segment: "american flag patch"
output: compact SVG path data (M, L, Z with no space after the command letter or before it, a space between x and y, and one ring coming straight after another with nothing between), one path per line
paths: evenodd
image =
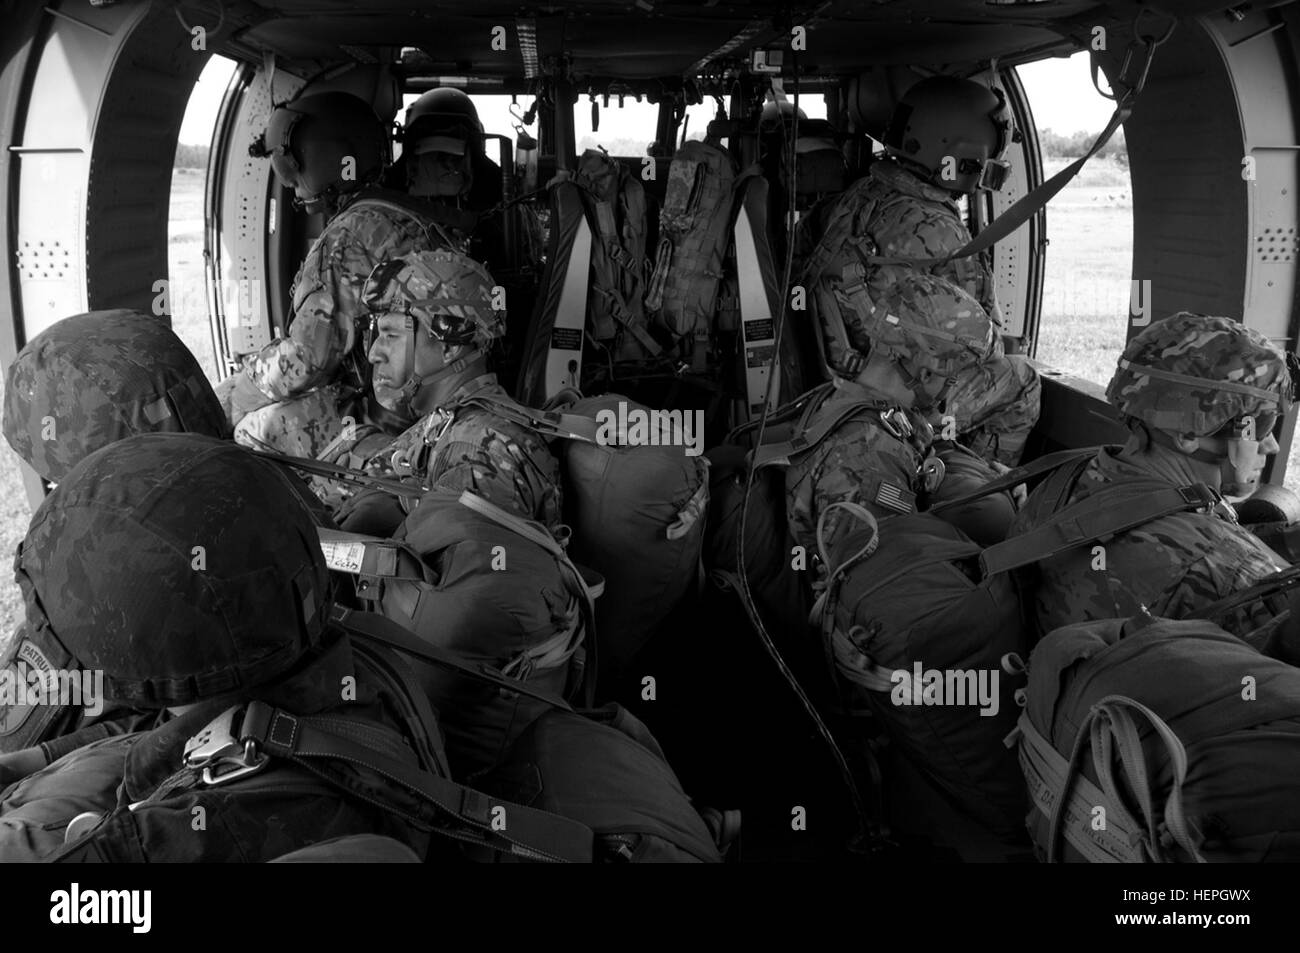
M911 513L915 511L915 494L896 484L882 480L878 485L874 502L878 505L902 513Z

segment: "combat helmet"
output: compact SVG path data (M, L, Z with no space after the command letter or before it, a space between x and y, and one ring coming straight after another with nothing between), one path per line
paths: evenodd
M1277 418L1287 413L1295 399L1295 359L1254 330L1226 317L1180 312L1148 326L1127 344L1106 392L1107 399L1125 415L1130 427L1161 443L1170 444L1169 434L1191 437L1223 435L1229 439L1230 456L1247 464L1256 458L1258 443L1269 434ZM1187 455L1210 463L1220 459L1201 449Z
M379 318L386 314L401 314L411 338L410 354L415 355L419 328L444 345L470 346L468 352L428 376L417 377L414 371L395 393L375 392L385 406L395 410L408 408L418 390L451 373L457 373L483 356L490 343L505 333L504 315L492 306L494 281L484 266L463 253L442 249L434 251L420 251L379 263L363 286L362 299L371 316L370 330L365 343L368 352Z
M85 313L65 318L37 335L23 347L7 370L2 429L12 449L44 479L57 483L82 459L102 447L135 434L151 432L190 432L216 437L227 437L229 428L219 401L193 354L161 318L128 309Z
M328 618L328 576L313 520L283 472L230 442L192 434L141 434L104 447L75 466L38 509L15 559L15 574L23 594L30 638L46 657L70 658L80 669L103 671L105 698L142 709L183 705L264 686L299 663L320 641Z
M980 188L996 190L1003 186L1009 172L1009 164L1000 159L1013 137L1010 116L1003 91L969 80L936 75L920 81L905 91L892 113L882 140L887 152L915 170L930 183L952 192L971 193Z
M948 279L914 271L892 283L880 296L862 328L869 342L870 353L887 355L916 398L915 408L925 410L944 395L962 370L984 363L993 352L994 330L990 318L980 303L961 287ZM936 396L929 395L921 380L927 373L947 379L948 385Z
M450 87L442 87L425 92L407 110L402 136L405 151L415 155L430 151L441 151L463 156L467 147L482 152L484 137L484 129L472 100L463 91Z
M275 174L282 184L295 191L295 203L305 205L334 200L377 180L384 168L388 155L388 138L385 126L369 104L354 95L337 91L307 95L279 106L273 112L263 138L249 150L254 155L270 156Z

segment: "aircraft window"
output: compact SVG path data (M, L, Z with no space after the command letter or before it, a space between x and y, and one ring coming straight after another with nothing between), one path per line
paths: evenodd
M195 356L213 383L217 381L216 359L213 350L205 286L204 247L205 230L204 201L209 150L219 105L237 65L231 60L215 54L206 66L192 92L179 134L171 188L168 235L168 285L166 289L173 329ZM239 289L231 288L226 296L226 314L233 314L239 305ZM155 284L154 310L160 311L164 302L161 284Z
M1100 154L1089 161L1079 175L1048 204L1046 266L1036 356L1058 369L1103 385L1108 384L1125 343L1130 303L1133 236L1132 192L1126 151L1121 129ZM1088 54L1080 53L1067 59L1048 60L1018 68L1035 118L1044 161L1044 177L1049 177L1086 151L1109 118L1114 105L1096 93L1090 80ZM1134 298L1135 307L1146 307L1145 299Z
M574 127L578 154L584 150L602 147L612 155L631 156L644 156L655 137L659 106L645 100L639 101L628 95L620 108L616 97L611 96L607 107L599 95L595 101L599 110L598 129L592 129L592 101L581 95L574 107ZM704 129L701 125L698 138L703 138ZM693 118L691 127L697 123Z

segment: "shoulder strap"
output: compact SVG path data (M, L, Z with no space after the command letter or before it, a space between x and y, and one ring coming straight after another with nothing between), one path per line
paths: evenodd
M457 402L456 407L473 406L492 412L519 425L551 437L596 443L597 426L591 418L582 415L540 410L528 407L511 400L497 396L470 395Z
M1235 611L1295 587L1300 581L1300 563L1264 577L1252 585L1213 602L1189 614L1186 618L1197 618L1221 624Z
M412 220L427 234L432 230L449 247L457 247L456 242L446 233L441 224L431 217L430 211L417 206L410 197L397 194L387 194L382 197L377 195L365 196L352 203L351 208L370 206L398 212Z
M850 400L835 408L834 412L823 416L805 430L789 440L762 446L751 452L751 465L755 470L770 466L788 466L792 456L813 449L854 415L862 411L880 411L888 409L891 405L886 401Z
M937 514L954 507L963 506L981 498L1010 489L1084 458L1094 456L1102 447L1092 447L1069 449L1047 454L1027 463L1016 467L988 482L980 488L959 498L944 501L929 508L928 512Z
M980 558L981 566L986 576L1015 569L1045 560L1085 544L1121 533L1169 515L1216 505L1218 498L1206 485L1198 483L1184 486L1159 489L1120 500L1114 499L1115 493L1104 488L1069 506L1029 532L985 549Z
M293 761L355 796L355 785L346 785L321 769L322 763L341 762L365 766L404 788L436 810L433 815L387 802L372 790L369 794L384 808L420 826L499 851L536 860L556 862L590 862L594 856L595 833L587 826L559 815L495 799L437 774L413 767L355 740L353 721L338 716L322 715L299 717L259 701L251 701L245 709L239 732L240 742L253 742L259 752ZM499 829L493 822L496 808L505 808L505 826ZM456 823L452 831L445 827L448 816Z

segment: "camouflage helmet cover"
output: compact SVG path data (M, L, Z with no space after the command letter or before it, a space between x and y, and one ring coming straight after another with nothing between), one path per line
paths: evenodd
M1181 312L1151 324L1128 343L1106 392L1107 399L1125 414L1161 431L1202 436L1218 433L1227 423L1246 415L1284 415L1291 407L1294 386L1286 355L1260 333L1226 317Z
M82 458L107 445L134 434L150 432L191 432L216 437L227 437L229 428L220 403L196 359L163 319L134 310L88 312L59 321L28 342L7 370L2 429L13 450L47 480L58 483Z
M184 704L265 685L288 670L322 639L329 596L327 571L312 518L282 471L229 442L191 434L144 434L124 439L91 455L74 468L38 509L14 560L33 638L57 656L68 654L84 669L103 670L106 697L144 709Z
M427 329L434 338L446 344L472 344L483 346L505 333L504 316L492 307L494 281L484 266L466 255L448 250L415 252L378 265L362 292L366 307L375 315L390 313L405 314Z
M963 369L981 364L992 354L994 345L993 326L984 308L963 288L948 279L923 273L911 273L889 285L880 297L865 327L873 350L884 347L914 376L923 368L943 377L953 377Z

